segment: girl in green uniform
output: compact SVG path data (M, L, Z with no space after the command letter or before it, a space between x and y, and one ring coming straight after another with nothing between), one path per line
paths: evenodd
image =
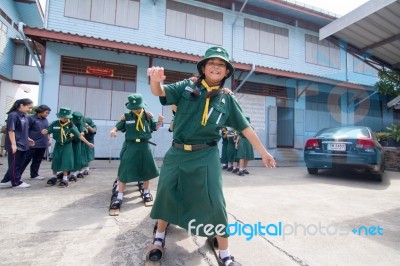
M236 158L239 159L239 168L238 175L240 176L244 176L244 174L249 174L247 167L249 160L254 160L254 153L253 148L247 139L242 133L238 133L237 138L237 153ZM250 118L246 117L246 118L250 124Z
M60 182L59 187L68 187L68 171L71 171L74 167L74 155L72 145L72 140L77 136L81 140L87 145L93 149L94 145L86 140L80 133L70 120L72 118L71 109L65 107L61 107L58 113L56 114L59 120L53 121L48 128L42 130L42 134L52 134L55 141L55 146L53 150L52 166L53 174L56 175L58 170L63 172L63 178ZM47 181L47 184L51 185L55 185L58 179L54 176Z
M264 163L268 167L275 167L275 161L262 144L244 116L234 96L222 93L224 82L233 74L234 69L230 62L227 51L220 47L211 47L206 51L204 59L197 63L199 78L196 83L188 79L170 85L161 85L165 78L163 67L152 67L148 69L151 90L154 95L159 96L162 104L167 105L175 104L177 108L174 122L173 141L172 146L166 153L161 170L158 186L156 199L150 215L154 219L158 219L155 235L146 255L148 259L155 261L161 260L165 241L165 231L168 223L178 225L199 236L212 237L216 236L220 251L219 255L221 262L227 265L239 265L229 253L227 233L223 230L227 225L227 216L222 188L222 177L217 143L220 139L220 129L224 126L229 126L241 131L260 154ZM209 231L211 225L214 229Z
M149 180L158 177L159 172L153 157L149 144L149 140L152 136L151 133L159 129L163 121L163 117L159 116L157 122L145 112L144 108L147 104L143 101L142 94L135 93L128 96L128 101L126 104L127 109L132 111L125 113L110 132L110 137L116 137L118 131L125 131L125 139L120 154L120 163L118 171L118 193L113 198L109 209L119 209L123 199L123 193L127 183L144 181L143 201L148 202L153 200L152 196L149 189Z
M94 138L96 134L97 130L97 126L96 126L91 118L85 117L85 128L86 128L84 137L91 143L94 144ZM88 164L84 169L83 173L84 175L88 175L90 171L90 162L91 162L95 159L95 155L94 150L95 149L87 148L87 146L83 146L86 150Z
M87 166L88 164L87 150L83 147L82 142L78 137L79 136L75 136L72 143L74 156L74 167L71 169L70 178L75 179L78 177L83 179L83 168ZM85 136L85 133L87 130L84 124L84 118L82 113L78 111L76 111L72 113L72 122L77 128L80 134L80 135Z

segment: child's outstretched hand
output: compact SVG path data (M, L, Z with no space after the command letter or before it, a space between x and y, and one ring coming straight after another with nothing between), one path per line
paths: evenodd
M262 160L265 166L269 168L275 168L276 166L276 162L274 158L271 154L268 153L262 156Z
M151 81L154 82L160 82L164 81L166 77L164 74L164 68L162 67L154 66L150 68L148 68L147 72L147 76L149 76Z

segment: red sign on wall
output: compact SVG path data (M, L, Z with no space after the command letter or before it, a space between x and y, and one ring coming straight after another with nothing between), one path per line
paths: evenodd
M86 69L86 73L94 75L105 76L109 77L113 77L114 73L114 70L109 68L105 68L94 66L87 66Z

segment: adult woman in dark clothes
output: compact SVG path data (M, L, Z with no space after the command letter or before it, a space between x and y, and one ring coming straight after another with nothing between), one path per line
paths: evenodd
M1 187L26 188L30 187L30 185L22 181L21 182L22 169L26 153L29 149L29 145L34 146L34 141L29 138L28 135L29 128L27 114L33 109L33 101L27 98L16 100L16 101L8 112L6 133L5 148L8 153L8 169L1 183Z

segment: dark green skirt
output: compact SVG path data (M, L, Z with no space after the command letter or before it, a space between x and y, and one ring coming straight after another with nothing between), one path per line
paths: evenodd
M227 149L227 158L228 162L235 162L236 160L236 154L237 152L235 148L235 144L232 142L228 142Z
M189 230L193 234L203 236L211 236L216 234L211 231L211 235L203 231L204 227L198 227L196 231L196 226L200 224L206 225L207 224L213 225L213 228L218 225L225 227L227 224L227 216L225 208L225 202L222 189L222 181L218 147L214 146L203 150L195 151L186 151L171 147L165 155L160 175L158 186L156 199L150 215L154 219L161 219ZM191 229L188 228L191 221Z
M63 145L59 145L56 143L52 153L52 162L51 169L54 171L69 171L73 170L74 164L74 156L72 144L71 142Z
M254 151L252 146L247 139L242 137L239 141L238 146L236 157L238 159L250 160L254 160Z
M148 142L143 142L125 141L121 150L120 155L120 163L118 171L118 177L120 181L125 183L142 181L146 181L155 178L159 176L159 172L155 162L151 151Z

